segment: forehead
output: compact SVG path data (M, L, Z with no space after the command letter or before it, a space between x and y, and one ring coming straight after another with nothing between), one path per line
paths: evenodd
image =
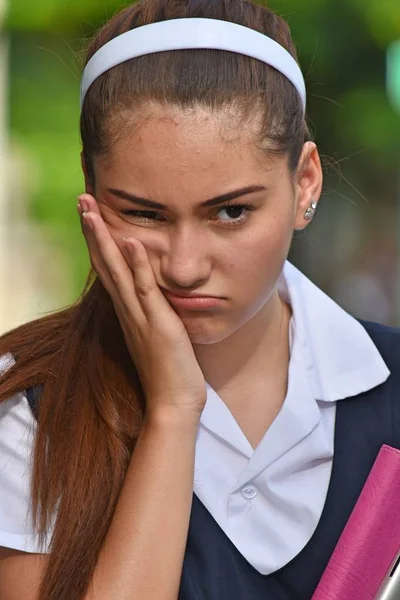
M214 195L219 188L226 192L226 187L255 182L267 176L271 177L279 162L268 157L257 145L257 124L255 120L244 120L227 110L213 111L198 108L187 110L171 107L153 106L133 122L124 122L121 126L120 133L112 145L109 154L95 161L97 182L128 190L140 188L148 195L157 196L160 191L164 194L181 192L185 193L197 191L200 196Z

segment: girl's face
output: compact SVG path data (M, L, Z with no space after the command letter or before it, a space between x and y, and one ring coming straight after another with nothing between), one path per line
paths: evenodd
M303 215L312 202L320 197L322 177L319 159L314 143L305 144L297 175L289 171L286 157L268 158L255 148L253 126L237 126L228 112L215 114L198 108L185 112L177 108L153 106L146 119L132 133L122 137L116 142L110 156L95 159L95 190L87 180L87 191L95 196L105 221L115 241L122 249L122 238L129 236L137 237L145 245L159 287L175 294L216 297L221 300L212 307L183 307L166 293L168 299L182 319L194 344L211 344L224 340L258 316L266 314L275 294L277 281L288 253L294 229L303 229L307 223Z

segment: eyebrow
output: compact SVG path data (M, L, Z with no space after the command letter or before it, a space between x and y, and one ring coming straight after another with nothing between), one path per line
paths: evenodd
M267 190L266 186L257 185L253 185L230 192L210 199L200 204L200 207L213 207L237 198L253 193ZM166 205L141 197L132 194L124 191L112 188L108 188L108 192L117 197L127 200L144 207L160 210L167 210L168 208Z

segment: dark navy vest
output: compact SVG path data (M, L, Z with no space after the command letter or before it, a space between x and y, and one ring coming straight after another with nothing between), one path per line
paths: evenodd
M235 547L198 498L194 494L179 600L310 600L364 484L380 448L384 443L400 449L400 331L375 324L362 322L392 373L385 383L366 393L338 402L335 432L335 453L329 489L321 519L313 536L302 552L283 568L269 576L263 576L251 566ZM28 392L28 399L34 414L38 416L40 390L32 388Z

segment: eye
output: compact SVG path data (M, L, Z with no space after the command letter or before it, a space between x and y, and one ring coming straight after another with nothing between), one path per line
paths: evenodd
M131 217L140 222L159 221L164 221L165 217L162 215L153 211L141 210L122 210L120 213L127 217Z
M229 225L237 225L242 223L248 219L249 213L252 209L252 206L240 204L233 204L222 207L218 212L218 218L221 223Z
M220 224L228 226L240 225L247 221L250 211L254 209L251 205L239 204L229 204L219 209L214 220L218 221ZM134 219L136 222L143 223L162 222L166 221L166 217L163 215L154 211L142 210L135 210L132 209L128 210L122 210L121 214L128 218Z

